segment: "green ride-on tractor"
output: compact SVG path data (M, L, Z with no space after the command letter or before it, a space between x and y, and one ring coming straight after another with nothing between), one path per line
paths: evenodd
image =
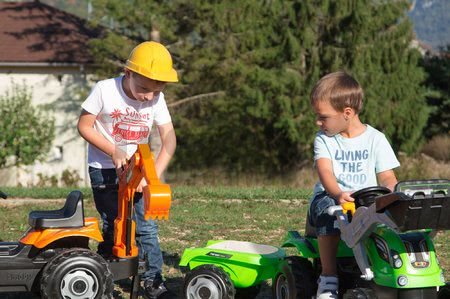
M371 187L360 190L351 195L355 200L354 206L342 205L329 208L328 213L337 217L341 235L338 253L339 298L372 299L396 298L401 299L450 299L449 285L445 283L443 271L439 264L436 254L436 248L433 243L433 237L436 230L448 230L450 226L450 180L430 180L428 181L410 181L398 182L393 193L385 187ZM273 298L315 298L317 287L316 281L321 271L317 239L308 221L304 237L295 231L289 231L283 247L295 247L299 255L287 257L273 281ZM347 213L347 209L353 213Z

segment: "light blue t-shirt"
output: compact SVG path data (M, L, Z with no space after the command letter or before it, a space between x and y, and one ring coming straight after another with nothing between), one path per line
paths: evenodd
M353 138L346 138L339 134L330 137L320 131L316 136L314 143L314 162L323 157L332 161L334 175L338 184L342 191L356 191L366 187L377 186L377 179L376 174L387 170L396 168L400 165L391 146L383 133L368 125L367 124L365 132L358 136ZM325 191L320 181L315 185L313 199L316 194Z

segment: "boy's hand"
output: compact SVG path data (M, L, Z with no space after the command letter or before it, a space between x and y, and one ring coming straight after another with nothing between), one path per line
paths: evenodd
M143 192L143 188L148 185L147 184L147 183L145 179L146 178L143 178L137 188L136 187L136 192L140 192L141 193Z
M127 164L127 154L116 146L114 151L112 155L112 160L115 166L117 174L120 177Z
M351 197L351 193L353 192L341 192L337 199L339 204L342 204L348 202L354 202L354 198Z

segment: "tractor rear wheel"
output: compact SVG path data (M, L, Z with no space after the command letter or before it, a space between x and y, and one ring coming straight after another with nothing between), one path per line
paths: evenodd
M291 256L286 258L284 263L281 263L279 271L275 278L273 280L272 286L273 298L280 299L309 299L315 296L316 285L314 281L314 273L311 262L304 258L296 256Z
M42 298L48 298L95 299L112 298L113 286L113 276L105 260L96 253L84 248L74 248L65 250L60 253L47 263L43 270L41 280L41 294Z

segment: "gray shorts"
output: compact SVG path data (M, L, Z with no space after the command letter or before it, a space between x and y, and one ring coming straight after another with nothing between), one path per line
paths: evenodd
M325 192L323 192L316 195L312 200L310 204L309 211L309 218L308 220L311 225L316 228L316 232L317 236L334 235L340 234L337 221L335 216L332 216L327 213L327 209L331 206L337 205L337 202Z

